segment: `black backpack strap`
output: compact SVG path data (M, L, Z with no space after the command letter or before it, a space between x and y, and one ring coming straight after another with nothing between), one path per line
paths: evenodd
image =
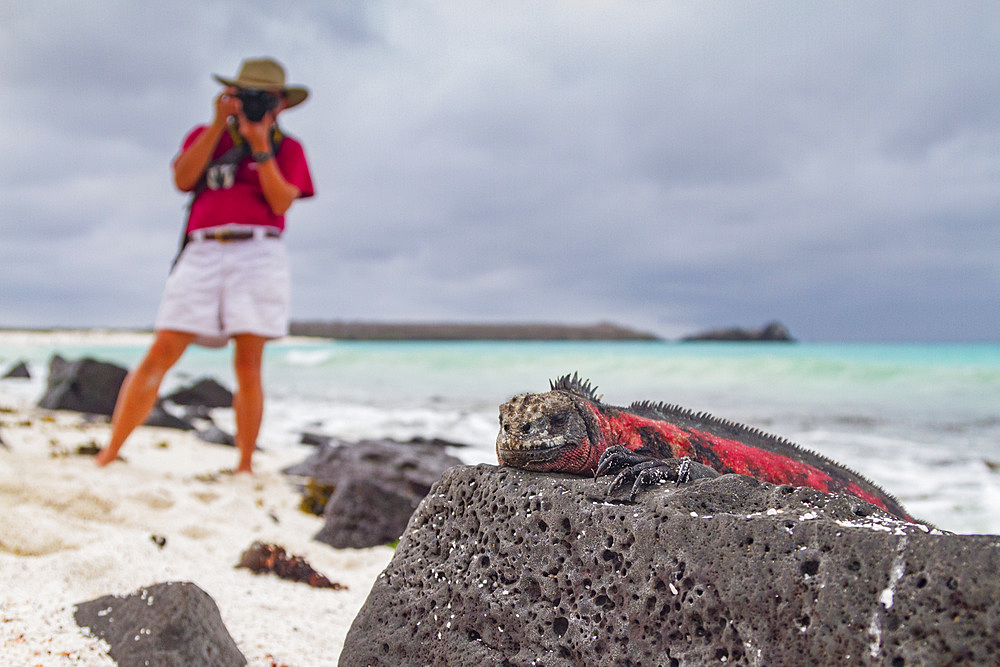
M224 153L207 164L198 183L193 191L187 206L188 212L183 224L178 250L171 264L171 272L175 266L189 241L187 231L192 206L195 200L208 186L208 175L211 168L227 165L237 165L250 153L249 146L237 129L234 123L228 123L226 127L233 141L233 146ZM275 124L270 139L272 153L276 156L285 136Z

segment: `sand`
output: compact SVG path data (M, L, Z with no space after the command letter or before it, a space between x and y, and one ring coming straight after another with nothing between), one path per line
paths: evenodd
M223 474L237 463L235 449L201 442L194 435L178 431L143 427L137 430L121 452L125 460L99 470L90 457L75 453L79 445L102 445L110 431L107 424L90 422L80 413L38 410L0 384L0 467L0 653L11 665L114 665L103 642L88 636L73 620L74 604L108 594L125 595L145 586L168 581L192 581L203 589L218 603L223 621L250 665L301 667L336 665L346 632L375 580L393 555L389 547L340 551L310 539L321 527L323 519L302 513L297 507L299 495L280 469L307 456L307 449L263 451L255 455L255 476ZM303 556L321 573L349 590L319 589L235 568L240 554L256 540L280 544L291 554Z

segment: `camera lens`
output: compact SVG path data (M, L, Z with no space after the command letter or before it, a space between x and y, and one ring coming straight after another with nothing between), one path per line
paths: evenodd
M269 92L261 90L248 89L238 91L237 97L241 100L243 113L250 122L257 122L261 121L266 113L276 107L278 102L277 96Z

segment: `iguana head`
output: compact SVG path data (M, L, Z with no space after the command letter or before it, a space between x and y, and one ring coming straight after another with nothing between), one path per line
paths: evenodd
M558 383L552 383L553 390L542 394L529 393L516 396L500 406L500 427L496 447L499 464L536 471L556 471L579 474L593 471L602 449L600 445L602 438L596 426L591 396L580 393L571 388L557 388Z

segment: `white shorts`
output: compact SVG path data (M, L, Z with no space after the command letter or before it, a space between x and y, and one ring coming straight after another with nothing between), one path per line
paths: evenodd
M270 338L278 338L288 334L290 294L290 274L286 248L280 238L256 238L236 241L195 240L188 243L167 281L155 324L155 330L172 330L196 334L195 343L211 347L221 347L235 334L247 333Z

